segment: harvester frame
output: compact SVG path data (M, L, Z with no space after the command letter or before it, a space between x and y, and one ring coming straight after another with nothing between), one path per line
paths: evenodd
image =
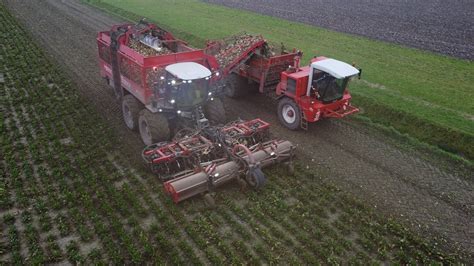
M183 41L176 38L170 33L156 25L141 21L137 24L127 24L115 25L108 31L99 32L97 38L100 71L101 75L113 89L117 99L122 102L122 110L125 124L129 129L139 131L143 142L148 145L159 141L168 140L172 135L174 130L184 124L184 126L195 126L204 127L210 123L225 123L225 111L222 103L219 98L221 90L216 81L219 77L218 65L214 57L209 55L202 49L196 49L189 46ZM160 51L162 48L169 53L153 55L143 55L130 47L132 41L149 49ZM195 95L189 96L189 101L185 103L180 102L187 90L179 88L189 86L199 87L199 97L196 102Z

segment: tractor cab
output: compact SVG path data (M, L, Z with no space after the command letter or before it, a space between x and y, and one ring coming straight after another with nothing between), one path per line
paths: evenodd
M297 64L281 74L280 82L277 87L276 92L280 99L278 107L278 112L281 123L288 128L294 130L301 128L307 128L307 122L315 122L323 118L341 118L359 111L360 110L350 104L351 96L347 88L348 83L351 78L360 74L360 70L346 63L337 60L324 57L318 57L311 60L310 66L300 67Z
M213 97L210 84L212 76L212 73L209 69L202 65L194 62L182 62L169 65L165 67L165 75L160 77L161 81L158 88L160 97L166 102L166 106L183 111L187 111L192 109L196 106L204 103Z
M333 102L342 99L348 83L351 78L359 74L361 72L354 67L344 62L333 59L319 57L312 61L310 67L306 96L313 97L325 104Z

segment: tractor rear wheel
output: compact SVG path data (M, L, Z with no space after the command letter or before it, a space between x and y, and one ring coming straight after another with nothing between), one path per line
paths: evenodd
M221 124L225 124L226 122L226 116L224 106L222 101L218 98L214 98L214 100L208 102L204 107L204 112L207 118L211 124L216 125Z
M132 95L128 94L128 95L124 96L122 100L122 107L123 119L126 125L130 130L134 130L134 131L138 130L138 125L139 115L141 107L141 103Z
M285 97L279 101L278 106L278 116L281 123L286 127L291 130L297 130L300 128L301 124L301 111L299 107L292 99Z
M225 88L225 95L231 98L237 98L242 96L245 95L248 90L247 88L248 84L246 79L234 73L232 73L227 79L226 85Z
M167 140L169 140L170 136L170 130L168 120L164 114L160 113L151 113L148 109L144 109L140 112L139 119L139 130L141 138L145 145L151 145L151 144Z

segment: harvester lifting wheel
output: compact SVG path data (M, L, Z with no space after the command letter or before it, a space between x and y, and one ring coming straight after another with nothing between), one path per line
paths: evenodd
M296 130L300 128L301 118L301 112L299 107L292 99L285 97L279 101L278 108L278 116L281 123L286 127L292 130Z
M134 130L134 131L138 130L138 125L139 115L141 107L141 103L132 95L128 94L128 95L124 96L122 100L122 107L123 119L126 125L130 130Z
M252 188L257 189L263 187L266 181L266 178L263 172L260 167L252 167L247 174L246 179L247 182Z
M226 122L226 116L224 106L222 101L218 98L214 98L213 100L208 102L205 106L204 108L205 114L210 123L214 125L225 124Z
M141 138L145 145L151 145L151 144L167 140L169 140L170 134L170 130L168 121L165 115L161 113L151 113L148 109L144 109L140 112L138 121L139 125L139 130Z

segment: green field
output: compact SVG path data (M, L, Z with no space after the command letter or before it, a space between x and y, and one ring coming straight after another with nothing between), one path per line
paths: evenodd
M264 190L242 192L233 185L219 190L216 197L217 209L209 210L201 198L191 199L176 206L163 191L162 184L155 176L131 163L127 150L120 147L120 141L108 124L79 94L78 90L66 76L44 53L0 3L0 35L4 38L0 45L0 72L4 78L0 82L0 265L23 265L62 264L66 263L92 265L141 265L152 262L158 265L209 265L275 264L290 265L345 264L361 265L389 263L396 264L427 264L460 263L464 259L457 254L441 249L439 240L427 241L392 220L384 218L334 187L323 182L319 176L299 171L296 177L286 174L284 169L276 169L268 173L270 182Z
M144 17L157 23L193 45L202 47L206 39L216 39L244 31L262 35L278 47L280 42L284 42L287 47L295 47L302 50L305 55L304 62L315 55L324 55L348 62L354 62L363 69L363 79L352 84L352 90L355 104L361 106L364 111L363 115L378 123L394 128L402 133L407 133L413 137L464 157L470 160L474 159L474 66L471 61L457 59L396 45L340 33L245 11L236 10L220 6L208 4L193 0L174 1L168 0L89 0L90 3L126 18L134 20Z

